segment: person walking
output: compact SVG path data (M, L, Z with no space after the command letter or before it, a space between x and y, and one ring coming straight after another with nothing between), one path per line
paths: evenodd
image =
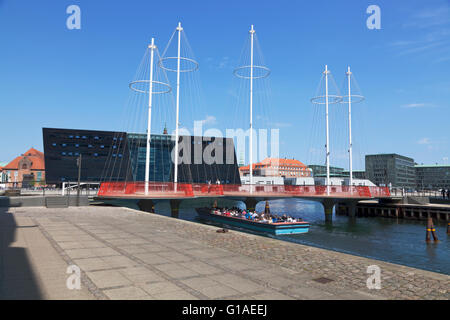
M446 195L446 189L444 188L443 187L441 191L442 195L442 198L445 199Z
M447 189L447 199L450 199L450 189Z

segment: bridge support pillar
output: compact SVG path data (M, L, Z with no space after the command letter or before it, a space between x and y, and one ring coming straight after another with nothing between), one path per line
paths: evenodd
M176 218L180 217L179 216L179 208L181 201L182 200L175 199L171 199L170 201L169 199L171 211L171 217Z
M246 209L250 211L255 211L256 206L258 202L255 198L246 198L246 200L244 202L246 206Z
M325 199L321 202L324 208L325 218L325 222L332 222L332 217L333 209L336 203L337 202L332 199Z
M150 199L140 199L137 204L140 210L143 211L153 213L155 213L155 203Z
M351 201L347 203L348 208L349 212L349 217L354 218L356 217L357 207L357 201Z

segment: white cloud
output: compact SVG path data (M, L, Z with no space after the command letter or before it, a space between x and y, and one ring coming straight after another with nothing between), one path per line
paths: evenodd
M201 121L203 125L208 125L215 124L217 120L215 116L213 116L207 115L205 119L201 120L197 120L200 121Z
M410 104L402 105L402 108L421 108L434 107L434 105L430 103L412 103Z
M431 144L431 140L428 138L423 138L419 140L418 139L417 143L422 145L426 145Z
M292 123L284 122L273 122L270 124L277 128L291 127L292 125Z

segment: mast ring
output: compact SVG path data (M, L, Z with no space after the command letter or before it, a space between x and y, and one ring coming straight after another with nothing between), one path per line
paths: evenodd
M359 103L365 100L365 97L361 95L352 95L354 94L350 95L351 101L351 103ZM342 99L341 103L348 103L349 101L349 95L344 95L343 97L342 95Z
M311 103L321 105L326 104L326 95L320 95L322 96L317 96L310 99ZM334 104L339 103L343 100L342 96L334 95L328 95L328 104Z
M160 94L169 93L172 89L170 85L169 84L158 81L152 80L154 81L151 81L153 84L161 85L161 89L157 91L152 91L152 94ZM145 90L146 89L143 90L139 88L136 85L144 83L150 83L150 82L150 80L137 80L129 83L129 88L134 91L142 93L149 93L149 89Z
M195 60L188 58L184 57L180 57L180 60L188 61L189 62L194 64L195 65L191 68L187 69L181 69L180 67L180 72L191 72L195 71L199 68L199 64ZM167 60L173 60L173 59L177 60L179 58L177 57L163 57L158 61L158 65L163 69L167 71L173 72L177 72L178 70L164 66L163 62Z
M236 68L233 72L233 74L237 77L245 79L249 79L253 78L254 79L258 79L265 78L269 76L271 72L270 69L264 66L255 65L254 64L253 69L257 69L261 71L259 72L263 71L261 75L251 77L246 75L242 73L241 72L248 69L250 69L253 67L246 65L248 66L243 66Z

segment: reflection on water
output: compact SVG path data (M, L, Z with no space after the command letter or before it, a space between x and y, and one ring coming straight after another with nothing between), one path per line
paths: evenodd
M450 274L450 236L446 236L446 223L435 222L439 243L425 244L426 221L403 220L399 219L366 217L351 218L333 215L333 224L325 223L323 209L320 203L298 199L288 199L270 201L270 208L272 213L287 213L295 217L301 217L311 224L310 230L307 234L272 236L278 239L337 251L377 259L432 271ZM211 200L195 200L184 200L180 207L179 218L187 220L200 222L195 211L195 207L208 206L212 204ZM170 216L170 208L167 202L156 203L155 209L160 214ZM229 206L238 205L244 208L242 202L219 200L219 206ZM260 202L256 207L257 211L264 211L264 202ZM138 209L134 203L127 203L126 205Z

